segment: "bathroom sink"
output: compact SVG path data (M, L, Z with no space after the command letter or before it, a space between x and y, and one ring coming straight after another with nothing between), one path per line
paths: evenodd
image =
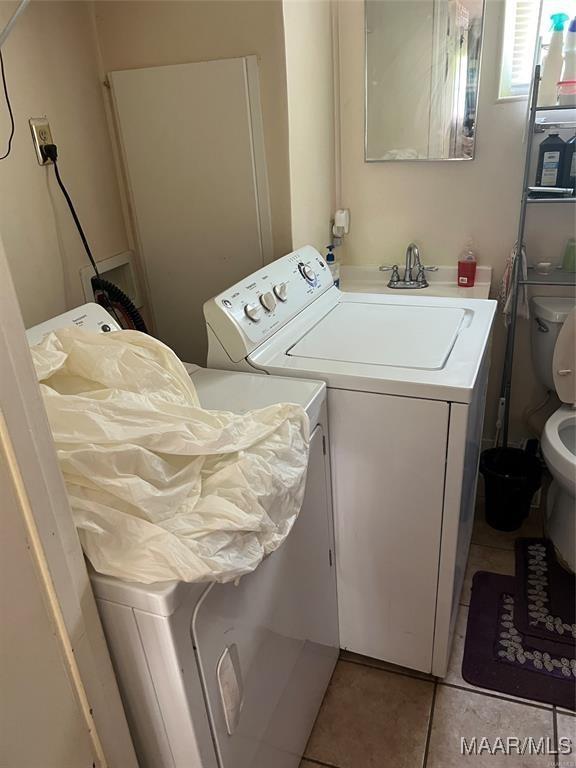
M487 299L489 296L492 272L492 268L488 266L477 266L475 285L471 288L462 288L457 285L457 266L439 266L437 271L425 273L430 286L422 289L392 289L387 286L390 276L390 272L380 272L378 265L354 266L341 265L340 274L340 289L349 292L376 293L391 294L401 296L419 296L462 297L480 299Z

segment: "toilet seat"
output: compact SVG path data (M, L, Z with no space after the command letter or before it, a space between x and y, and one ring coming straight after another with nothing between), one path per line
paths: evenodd
M576 309L573 309L567 317L559 333L556 343L553 356L553 379L558 397L564 403L571 405L576 404Z
M564 404L548 418L543 431L541 441L542 453L553 478L548 494L548 505L546 531L553 543L561 561L572 571L576 571L576 368L576 309L573 309L567 317L558 335L553 353L552 368L554 383L558 396Z
M567 437L567 433L576 430L576 410L565 404L552 414L545 424L541 441L542 453L553 476L568 493L576 494L576 447Z

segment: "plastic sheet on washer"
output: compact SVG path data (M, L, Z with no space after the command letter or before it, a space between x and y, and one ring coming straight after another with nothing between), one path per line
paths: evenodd
M288 535L302 505L308 459L309 424L305 411L299 405L279 404L242 414L202 410L190 377L176 355L160 341L139 332L96 333L70 327L48 334L32 353L75 522L85 554L98 572L144 583L176 579L191 582L230 581L255 569L264 557L279 547Z

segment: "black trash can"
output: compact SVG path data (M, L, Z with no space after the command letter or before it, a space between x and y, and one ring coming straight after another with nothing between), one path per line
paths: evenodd
M481 454L480 469L485 481L485 513L488 524L496 529L504 531L513 531L519 528L529 513L531 502L534 494L539 488L541 483L542 469L540 461L534 456L521 449L507 447L488 449Z

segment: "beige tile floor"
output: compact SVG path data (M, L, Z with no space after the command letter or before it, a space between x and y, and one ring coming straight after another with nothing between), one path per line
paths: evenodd
M534 510L522 529L514 534L500 534L487 526L480 515L476 521L448 673L443 680L347 652L342 653L310 738L301 768L452 768L576 768L576 715L539 703L503 695L472 686L461 679L461 667L472 576L477 569L507 574L514 573L514 541L517 536L542 536L542 520L539 510ZM573 751L568 755L461 755L461 737L470 740L473 736L491 739L510 736L548 739L551 748L559 748L558 738L572 739Z

